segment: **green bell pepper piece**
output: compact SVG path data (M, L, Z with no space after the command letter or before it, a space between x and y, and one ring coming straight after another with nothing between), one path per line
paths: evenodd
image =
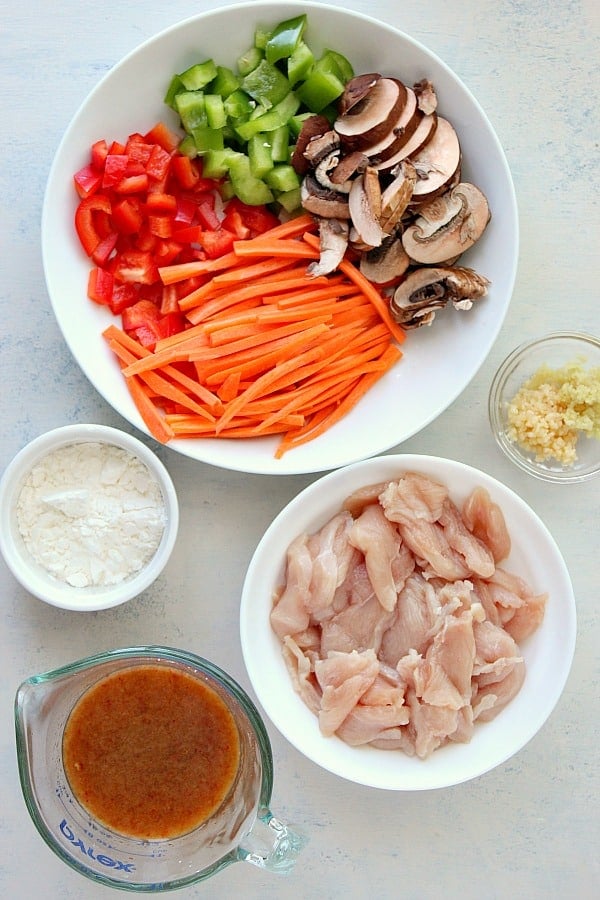
M344 84L335 74L315 67L306 80L296 88L295 92L302 102L314 113L319 113L342 94L344 90Z
M221 129L226 125L227 119L227 115L225 111L223 98L218 94L214 93L208 94L205 94L205 108L208 125L214 129Z
M175 95L175 107L180 117L183 126L186 132L191 133L196 128L208 125L206 115L203 91L185 91Z
M202 164L202 169L203 175L207 178L216 178L214 179L224 178L228 173L231 162L235 157L243 155L241 153L230 148L225 148L221 150L209 150L203 155Z
M254 109L255 105L249 96L240 88L231 93L224 101L224 108L228 118L235 120L240 118L249 116Z
M287 124L288 120L296 113L300 105L300 100L296 92L290 92L282 101L267 112L254 119L250 119L235 126L236 133L242 140L247 141L255 134L274 131L283 125Z
M243 78L241 88L260 104L266 108L270 108L280 102L290 92L290 84L286 76L265 59L260 62L256 68Z
M314 55L308 46L304 41L300 41L295 49L287 60L287 76L290 83L293 86L307 78L315 62Z
M326 49L316 64L316 67L324 71L332 73L345 84L354 76L354 71L352 65L345 56L337 51Z
M265 54L267 61L274 64L280 60L290 57L296 48L299 42L302 38L307 24L307 17L305 13L301 15L281 22L274 30L265 47Z
M258 25L255 30L254 39L254 46L259 49L264 51L269 40L271 38L272 32L271 30L267 30L264 26Z
M217 65L217 74L214 80L210 83L209 88L211 93L218 94L224 99L229 96L240 87L241 80L230 68Z
M176 95L186 90L178 74L174 74L167 89L164 99L165 104L166 104L173 109L176 109L175 100Z
M260 63L264 57L264 52L256 47L251 47L237 59L237 66L239 73L243 76L245 76L252 72Z
M301 193L300 188L295 188L289 191L277 193L276 196L277 201L287 213L291 213L300 208L301 204Z
M248 155L250 162L250 171L255 177L263 179L268 172L273 169L274 164L270 144L265 134L256 134L249 139L247 146Z
M222 130L213 128L208 125L204 125L192 129L191 133L197 148L198 153L202 154L209 150L220 150L224 149L224 142Z
M203 89L207 85L217 76L217 69L214 60L210 59L198 64L197 63L178 75L186 90L190 91Z
M300 179L294 168L288 164L278 164L265 174L264 179L268 186L277 192L286 192L300 188Z
M270 203L274 200L274 195L266 183L253 175L251 171L249 158L243 154L239 154L229 162L229 176L235 193L243 203L250 205L259 205Z
M290 153L289 152L289 141L290 131L287 124L282 126L269 133L269 137L271 148L271 154L273 162L289 162Z

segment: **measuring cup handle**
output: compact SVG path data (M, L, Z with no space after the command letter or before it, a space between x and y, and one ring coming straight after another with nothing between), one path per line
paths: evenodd
M298 855L309 840L298 828L286 825L274 816L269 809L263 809L259 814L251 830L243 841L244 846L238 848L237 855L238 859L277 874L287 874L293 869Z

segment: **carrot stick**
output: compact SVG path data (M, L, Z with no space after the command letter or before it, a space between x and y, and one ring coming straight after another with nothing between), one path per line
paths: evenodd
M267 238L268 232L263 236L252 240L236 242L234 246L236 255L244 258L285 256L291 259L308 259L313 260L319 258L319 252L301 241L297 240L275 240ZM307 233L305 237L311 237Z
M167 443L176 435L160 413L158 408L152 401L142 381L138 378L134 376L132 377L126 377L126 383L134 403L142 419L148 428L152 436L160 443Z

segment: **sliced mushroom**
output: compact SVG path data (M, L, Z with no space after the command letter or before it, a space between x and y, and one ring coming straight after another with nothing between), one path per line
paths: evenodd
M304 209L320 217L329 218L348 219L350 216L348 196L338 191L333 191L320 185L311 172L304 176L301 185L301 202Z
M437 108L437 96L433 84L427 79L422 79L413 85L414 91L416 95L419 109L426 115L432 114Z
M373 248L362 254L360 262L360 271L370 281L379 285L385 285L392 284L405 273L410 264L410 260L404 249L399 235L393 234L384 239L379 247Z
M469 183L459 183L458 185L419 209L419 214L412 225L405 229L402 239L405 250L414 261L425 264L438 264L450 259L456 258L468 249L478 240L488 224L490 217L489 207L485 196L477 187Z
M458 309L469 309L475 300L486 295L489 281L472 270L464 267L444 268L431 267L418 269L410 273L404 281L397 288L390 302L390 311L394 319L408 329L432 324L437 310L445 306L449 301Z
M310 165L314 167L323 159L328 156L333 152L339 151L340 145L340 139L338 134L334 130L330 129L324 133L311 138L306 145L303 155Z
M411 199L417 176L416 171L410 162L406 160L399 165L399 170L394 179L384 190L381 197L381 208L380 223L383 230L386 234L391 234L400 221Z
M371 160L381 161L393 155L404 146L417 128L422 116L417 107L417 100L415 92L407 87L406 92L406 101L396 120L392 123L388 132L377 142L367 147L363 151Z
M348 221L334 218L323 218L319 220L320 257L319 261L311 263L307 270L311 276L315 277L331 273L338 267L344 256L348 245L349 229Z
M352 149L362 149L380 140L390 129L406 101L406 87L397 79L383 77L378 79L362 99L357 102L348 113L339 116L333 124L344 144Z
M355 76L348 81L339 102L339 111L340 115L344 115L366 96L371 89L382 76L378 73L368 73Z
M452 125L445 119L438 116L436 129L431 138L418 153L412 154L410 158L417 172L417 181L413 193L414 197L423 199L434 194L447 184L454 175L460 164L460 147L457 135Z
M330 179L336 185L344 183L355 175L364 171L368 163L368 159L361 151L355 151L341 157L335 169L331 172Z
M375 167L383 174L393 171L394 167L404 160L418 153L426 144L430 140L434 133L437 125L437 116L434 114L421 118L415 130L404 145L399 148L395 153L385 159L375 163Z
M378 174L374 169L368 166L363 174L352 180L352 184L348 198L350 216L353 225L360 236L361 242L370 247L380 246L384 236L379 220L381 213L381 191Z
M314 176L321 186L340 193L348 194L352 183L351 179L338 183L332 181L332 176L339 164L340 159L338 151L331 153L319 162L314 171Z
M312 139L325 133L331 129L329 121L324 115L314 115L309 117L303 122L291 159L291 163L295 170L300 174L304 174L310 170L310 164L303 154L308 144Z

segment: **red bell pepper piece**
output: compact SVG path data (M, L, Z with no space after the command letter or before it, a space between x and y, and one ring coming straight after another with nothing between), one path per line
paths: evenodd
M95 213L111 214L111 203L109 198L103 194L97 193L80 201L75 214L75 224L77 233L84 250L88 256L92 255L102 236L97 229L95 219Z
M171 165L172 170L180 186L185 190L191 190L196 186L200 178L200 173L195 162L185 155L177 155L172 158Z
M102 173L95 169L92 164L87 164L78 171L74 176L74 183L78 196L82 199L91 195L97 191L101 185L102 181Z
M221 224L215 209L215 198L213 194L202 194L197 205L197 215L200 223L204 228L215 231L218 230Z
M97 266L105 266L116 246L119 238L118 232L113 231L100 241L92 253L92 258Z
M111 188L118 184L124 177L126 173L128 164L128 157L123 154L117 154L109 153L106 157L102 182L102 188Z
M149 157L146 164L146 171L149 177L155 181L163 181L168 174L171 163L171 154L158 144L153 144Z
M117 280L121 282L129 282L150 285L159 280L158 269L154 262L151 252L138 250L130 250L122 253L117 260L114 271L114 275Z
M93 143L91 150L91 163L93 167L99 171L103 171L105 160L108 154L108 146L104 138Z
M214 231L205 231L202 237L202 246L207 256L211 259L219 257L232 250L236 236L222 227Z
M146 141L151 144L157 144L167 151L168 153L172 153L178 146L180 142L180 138L173 132L162 122L158 122L154 127L144 135Z
M140 204L136 197L126 197L113 205L112 214L113 223L118 232L123 235L132 235L138 233L143 223L143 217L140 208Z
M125 175L114 187L115 192L121 194L132 194L145 192L148 188L148 175L144 172L136 175Z
M112 274L100 267L96 267L91 270L89 274L88 281L87 296L93 301L99 304L109 306L112 298L114 280Z

